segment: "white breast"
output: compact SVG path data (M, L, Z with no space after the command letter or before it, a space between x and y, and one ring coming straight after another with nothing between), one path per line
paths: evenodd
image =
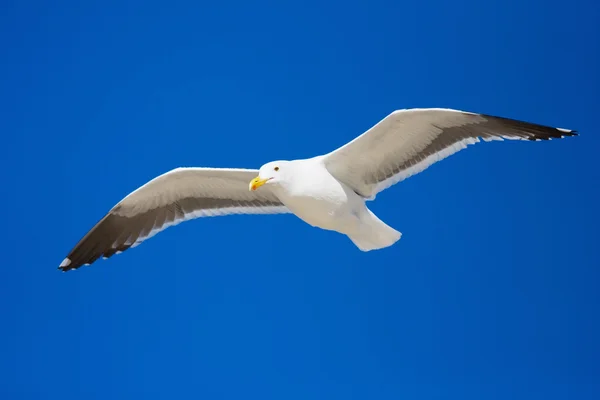
M277 190L278 197L291 211L308 224L319 227L323 229L339 231L348 225L348 219L354 219L355 211L360 207L364 207L364 201L353 190L333 177L318 159L300 161L292 178Z

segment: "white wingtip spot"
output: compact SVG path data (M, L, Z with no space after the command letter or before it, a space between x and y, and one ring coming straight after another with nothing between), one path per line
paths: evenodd
M561 128L555 128L558 130L565 133L571 133L572 131L573 130Z
M65 258L60 265L59 268L66 267L67 267L71 264L71 260L69 258Z

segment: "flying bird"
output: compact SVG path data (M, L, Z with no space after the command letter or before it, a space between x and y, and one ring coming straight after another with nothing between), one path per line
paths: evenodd
M367 201L374 199L379 192L424 170L433 164L477 142L508 139L537 141L578 135L572 130L549 127L517 120L450 109L423 108L394 111L360 136L330 153L307 159L268 162L258 169L194 168L177 168L155 178L128 195L112 208L77 244L59 266L63 272L91 264L101 257L107 258L136 246L168 227L194 218L235 214L263 214L292 213L312 226L345 234L362 252L389 247L401 238L401 233L380 220L367 206Z

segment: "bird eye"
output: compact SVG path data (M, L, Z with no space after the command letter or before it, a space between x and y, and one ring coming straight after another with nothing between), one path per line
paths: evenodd
M275 171L279 171L279 167L275 167L274 169Z

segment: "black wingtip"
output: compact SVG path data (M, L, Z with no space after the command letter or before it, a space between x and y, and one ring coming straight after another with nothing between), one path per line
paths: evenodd
M579 136L579 131L560 128L552 128L540 126L545 129L543 131L537 132L532 136L527 139L533 141L545 141L553 139L561 139L566 137L570 137Z
M557 130L561 133L563 137L570 136L579 136L579 132L577 130L573 130L560 128L554 128Z
M61 262L61 263L58 268L60 270L63 272L68 272L66 271L77 269L79 266L72 263L71 259L68 257Z

